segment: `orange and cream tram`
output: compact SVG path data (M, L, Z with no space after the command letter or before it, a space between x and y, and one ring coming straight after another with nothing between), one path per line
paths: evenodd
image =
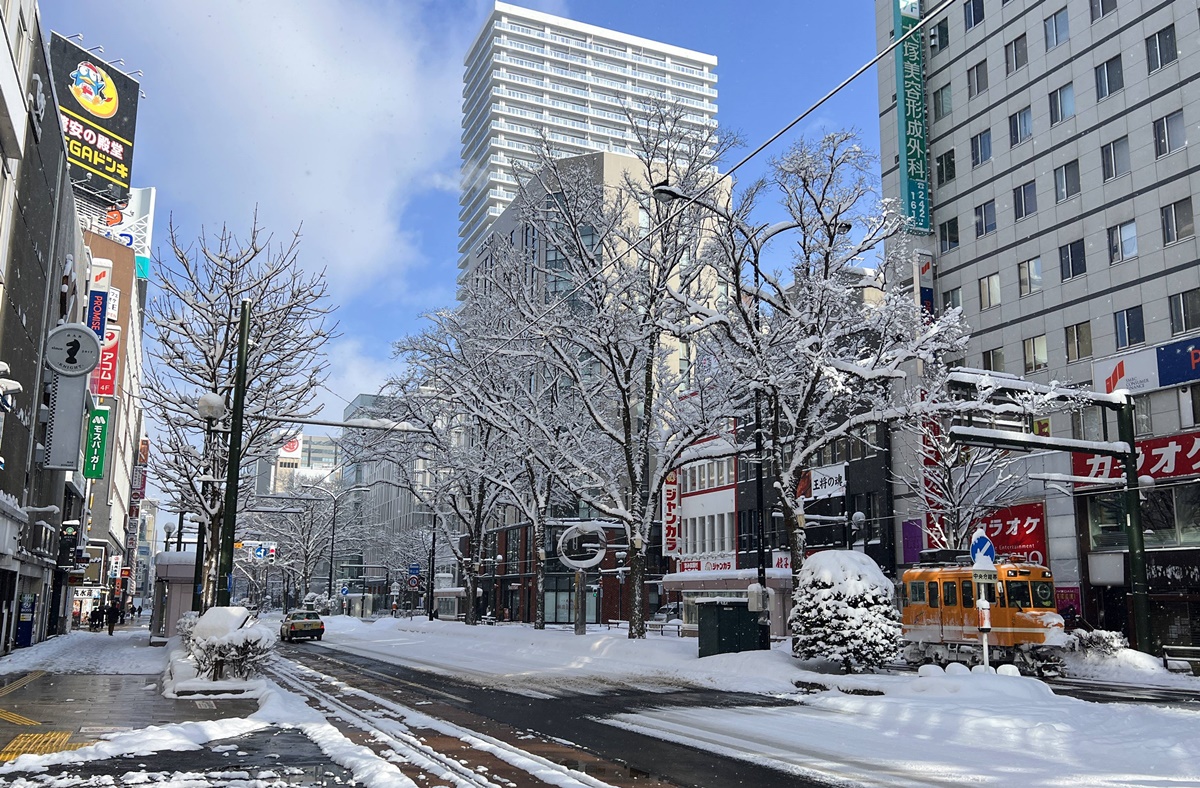
M903 573L903 656L909 664L962 662L972 666L983 661L976 599L982 597L991 603L989 643L992 662L1010 662L1024 673L1044 675L1057 673L1061 660L1058 655L1059 647L1065 640L1063 619L1057 612L1051 571L1041 565L1013 562L1002 556L995 562L996 582L975 582L972 567L964 556L956 560L917 564Z

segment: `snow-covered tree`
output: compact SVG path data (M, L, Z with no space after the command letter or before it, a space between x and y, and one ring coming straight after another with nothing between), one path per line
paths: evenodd
M558 475L574 495L600 514L622 524L629 537L631 602L630 638L644 637L644 578L652 524L661 517L661 491L666 476L698 439L717 433L728 419L732 382L727 375L690 380L679 364L681 341L703 328L692 323L686 302L677 295L695 281L702 212L699 208L672 209L652 199L654 185L665 178L682 189L700 191L714 182L715 166L729 145L713 129L690 124L682 108L660 105L630 113L633 154L616 184L602 174L600 157L560 158L547 143L522 178L516 205L521 225L530 229L538 244L535 254L494 241L489 264L480 275L508 298L514 325L523 326L521 350L578 406L583 421L577 429L555 429L555 425L532 423L566 468Z
M895 659L899 651L901 634L900 615L893 602L893 586L874 561L862 552L827 549L810 556L798 574L789 623L797 638L793 653L801 659L822 658L841 663L845 672L851 672L856 667L878 667Z
M803 480L824 447L840 439L861 437L865 427L920 413L926 408L912 373L944 354L958 354L963 342L958 311L935 317L922 312L909 284L914 266L903 242L881 248L902 226L893 206L875 198L872 159L851 132L833 132L814 142L803 138L773 162L772 174L712 209L720 220L702 258L730 297L701 312L705 323L721 334L715 363L755 395L761 418L748 432L761 439L767 467L788 529L795 586L805 560ZM779 193L787 218L774 224L754 223L758 205L772 188Z
M176 506L208 515L205 604L212 603L219 528L224 512L219 482L192 484L199 477L225 479L230 434L219 425L212 432L196 410L199 397L213 391L225 400L227 412L231 411L238 340L238 319L243 298L253 302L241 456L233 459L242 466L269 453L286 439L276 423L255 418L263 414L308 418L320 410L314 399L328 372L323 350L332 333L324 272L305 273L299 259L300 231L278 244L254 219L245 239L224 226L214 237L204 233L192 244L179 237L173 224L169 231L169 257L156 259L156 284L162 291L151 299L146 314L151 327L144 393L146 412L155 425L158 450L151 454L152 471ZM244 473L241 477L248 493L252 474Z
M1020 459L1020 455L997 449L970 446L950 440L945 421L930 417L920 421L910 432L916 461L904 465L897 477L917 502L922 515L921 522L930 544L960 550L968 548L975 528L988 516L1020 499L1025 479L1013 467Z

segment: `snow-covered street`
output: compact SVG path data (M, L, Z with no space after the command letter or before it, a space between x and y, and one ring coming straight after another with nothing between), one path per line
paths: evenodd
M555 627L540 632L524 625L477 626L420 619L382 619L371 623L340 616L326 618L326 639L284 650L299 659L364 657L546 702L571 704L570 697L615 695L636 690L662 693L665 703L596 719L605 725L807 778L839 784L875 786L964 785L1085 786L1200 785L1200 709L1119 703L1096 704L1053 694L1045 684L1032 678L926 670L914 673L843 676L830 666L793 660L781 643L774 650L698 658L695 639L665 636L630 642L623 631L594 628L583 637ZM432 753L411 732L435 730L533 773L554 771L560 784L600 785L476 731L434 719L428 707L399 704L293 666L285 655L279 664L296 688L308 694L305 684L335 687L318 710L303 704L301 697L271 681L261 694L259 711L244 718L186 723L109 734L104 742L83 749L21 758L1 771L37 767L71 770L70 764L116 758L123 754L220 748L229 736L276 728L297 730L366 785L412 785L396 766L416 760L431 764ZM116 636L78 632L18 652L0 663L2 673L159 673L166 666L167 650L147 647L143 631L119 631ZM1166 673L1128 653L1092 670L1109 679L1200 690L1200 679ZM757 707L683 706L667 702L673 693L694 689L756 693L783 705ZM375 728L375 752L353 743L325 718L331 715ZM372 697L393 719L357 714L341 704L350 697ZM47 776L22 770L24 785L58 785ZM477 784L460 776L455 785Z

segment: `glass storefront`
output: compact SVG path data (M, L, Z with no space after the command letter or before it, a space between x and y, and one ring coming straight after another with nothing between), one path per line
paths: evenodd
M1180 485L1155 487L1143 492L1141 513L1146 548L1200 545L1200 482L1193 481ZM1086 503L1091 549L1096 551L1126 548L1127 540L1124 528L1125 516L1125 496L1123 492L1110 492L1086 497Z

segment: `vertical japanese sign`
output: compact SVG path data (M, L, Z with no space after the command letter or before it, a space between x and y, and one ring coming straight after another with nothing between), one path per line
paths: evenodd
M59 34L53 34L50 43L51 71L57 94L61 101L59 108L72 181L105 204L122 204L129 196L139 89L138 82Z
M908 220L907 231L916 234L929 234L931 230L929 199L929 174L926 135L925 83L923 65L923 32L917 31L896 49L897 97L897 126L899 141L899 158L900 192L905 215ZM895 37L901 37L920 23L920 0L894 0Z
M103 343L109 308L108 304L109 292L111 288L112 270L112 261L98 258L92 261L88 296L87 325L96 335Z
M115 396L119 366L119 352L121 329L114 326L106 328L103 338L99 364L93 373L95 386L94 393L100 396Z
M94 479L100 479L104 477L107 436L110 409L106 407L91 409L88 418L84 454L84 466L83 471L85 478Z
M679 513L680 499L680 488L678 476L678 471L671 471L666 478L663 491L663 555L680 555L680 517Z

